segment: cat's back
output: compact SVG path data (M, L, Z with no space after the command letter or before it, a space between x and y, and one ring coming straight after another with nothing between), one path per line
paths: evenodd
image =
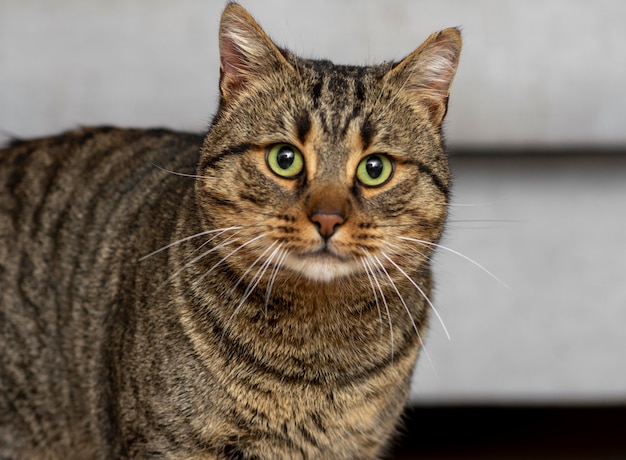
M143 251L154 248L155 240L167 237L169 217L193 187L193 179L169 173L194 174L202 137L164 130L126 130L111 128L78 129L55 137L14 143L0 152L0 350L0 457L11 455L7 447L17 448L21 440L33 445L76 445L78 439L68 439L69 433L83 433L88 437L103 430L91 424L102 423L102 417L91 417L106 390L106 360L93 359L103 352L102 344L107 334L107 319L119 293L123 264L135 263ZM43 452L34 452L34 458L45 458Z
M54 237L63 226L63 222L75 212L83 213L83 208L91 208L94 216L100 211L97 207L109 201L128 197L131 193L141 194L143 190L169 184L163 178L163 171L173 171L192 174L197 164L197 156L202 140L201 136L162 129L143 130L102 127L74 130L52 137L23 141L14 141L6 148L0 150L0 212L3 217L0 228L4 238L11 232L29 239L45 229L48 237ZM64 217L52 223L53 215ZM50 227L56 223L58 228Z
M34 254L46 254L52 258L45 261L45 267L62 266L67 267L67 257L90 250L90 240L98 247L110 242L107 238L121 228L127 229L130 221L141 219L145 209L166 205L167 191L174 197L193 186L191 179L179 180L184 174L194 175L202 136L159 129L148 130L102 127L75 130L53 137L24 141L16 141L0 152L0 275L20 265L28 271L37 270ZM28 268L29 261L35 265ZM128 232L125 237L133 238Z

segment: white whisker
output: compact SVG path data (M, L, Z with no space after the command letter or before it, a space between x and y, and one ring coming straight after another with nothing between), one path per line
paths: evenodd
M273 259L283 244L282 242L270 255L259 268L246 288L242 297L226 324L231 323L246 301L256 288L267 270ZM270 247L258 258L252 263L247 272L258 262L263 255L277 243L275 240ZM225 333L226 328L225 326L224 331Z
M270 255L261 265L248 285L239 304L240 307L245 301L252 293L256 288L260 282L276 254L279 248L276 248ZM270 247L274 246L277 241L275 241Z
M497 200L493 200L495 201L480 203L449 203L449 206L460 207L481 207L492 206L498 203L499 201Z
M247 275L260 260L279 242L275 241L273 243L260 254L254 262L253 261L245 272L241 275L239 279L231 289L231 293L232 293L236 290L239 285Z
M384 244L388 247L393 249L395 254L401 255L406 253L406 248L402 247L399 245L392 243L388 241L385 241ZM420 250L413 249L414 253L415 253L420 256L425 260L427 260L432 261L432 257L425 254L419 251Z
M270 274L270 279L266 290L265 307L265 311L267 315L267 309L271 296L272 289L281 266L288 254L290 254L288 250L284 249L281 253ZM283 245L281 244L278 249Z
M394 343L392 322L389 307L387 303L385 295L375 274L373 266L368 260L369 254L364 250L366 258L362 259L363 263L366 268L366 272L370 281L377 305L381 327L381 334L382 336L383 322L382 316L376 292L376 288L377 287L386 310L390 334L391 359L393 362L394 354Z
M419 338L422 345L423 345L422 339L416 324L408 306L405 301L402 295L398 289L395 283L384 266L381 260L376 256L372 256L377 263L377 268L383 272L386 276L398 296L408 315L413 327Z
M433 363L423 340L408 306L405 301L403 297L399 291L395 283L384 266L381 260L376 256L372 256L377 263L377 270L385 275L398 296L410 320L415 331L420 344L433 370L435 369Z
M491 272L483 266L474 260L467 256L451 248L444 246L440 244L434 243L427 241L413 238L401 236L395 236L402 240L409 241L428 246L441 249L452 253L462 258L471 263L483 271L504 287L510 289L508 285L503 282L496 276Z
M426 301L438 319L448 339L451 340L451 337L444 323L442 318L437 310L431 301L423 290L408 274L385 253L380 254L391 263L418 291Z
M382 300L386 310L388 321L390 333L390 339L391 353L392 361L394 354L394 343L392 321L390 311L384 292L377 278L374 273L374 268L372 264L368 259L370 257L365 250L363 250L366 254L367 258L363 259L367 264L370 268L375 284L376 284L381 295ZM380 273L379 269L376 270Z
M201 254L193 259L187 262L166 279L159 287L157 290L161 288L172 280L186 269L198 261L210 254L235 242L231 239L235 236L231 234L226 240L206 251Z
M370 274L370 270L365 259L361 259L361 261L373 292L374 297L378 312L379 317L380 329L380 334L382 337L383 329L383 323L382 314L378 297L374 283Z
M206 180L207 179L215 179L215 178L208 176L203 176L194 174L182 173L170 170L159 165L155 163L152 163L152 165L161 170L170 174L179 176L184 177Z
M147 259L155 255L172 247L182 243L199 237L218 232L224 233L224 232L232 230L238 230L244 227L239 226L234 226L225 228L210 230L197 233L193 235L189 236L183 238L168 244L138 259L139 263L140 262Z
M191 252L187 257L188 258L192 256L195 253L199 251L214 240L228 231L228 229L227 229L217 233L203 243ZM231 240L234 235L231 235L224 240L224 242ZM236 230L244 228L245 227L234 227L232 228Z
M265 234L263 233L254 238L242 244L221 259L216 263L208 270L204 274L194 281L194 285L198 285L201 281L209 275L220 265L232 256L245 247L265 236Z

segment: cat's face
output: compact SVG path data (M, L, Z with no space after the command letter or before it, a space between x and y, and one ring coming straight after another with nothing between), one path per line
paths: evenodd
M439 127L445 114L449 84L454 74L460 44L456 30L433 37L402 63L368 67L335 66L327 62L301 60L286 51L279 51L244 11L235 9L232 15L225 14L221 31L222 70L220 111L206 140L199 169L198 196L204 208L207 225L214 229L229 229L220 234L220 254L241 275L291 273L320 283L360 273L367 274L394 268L412 272L424 264L441 234L445 220L450 180Z

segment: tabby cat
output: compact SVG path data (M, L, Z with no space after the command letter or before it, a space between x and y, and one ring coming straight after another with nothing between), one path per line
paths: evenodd
M276 46L240 5L228 4L220 23L220 105L206 136L160 129L138 130L106 127L81 129L46 139L15 141L0 153L0 451L1 459L102 459L127 458L208 459L369 459L382 457L398 423L432 306L430 260L446 219L450 180L441 129L462 44L457 29L437 33L401 62L365 67L336 65L324 60L306 60Z

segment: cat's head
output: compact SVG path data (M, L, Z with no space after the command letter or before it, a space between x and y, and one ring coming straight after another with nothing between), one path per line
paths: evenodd
M455 73L462 42L457 29L448 29L430 36L420 47L401 62L368 67L341 66L325 61L305 60L277 47L243 8L231 3L223 13L220 29L220 107L205 142L198 171L197 194L208 229L218 229L219 254L240 275L260 273L289 273L321 283L348 276L400 269L413 273L425 264L444 227L450 186L450 178L440 130L446 112L450 86Z

